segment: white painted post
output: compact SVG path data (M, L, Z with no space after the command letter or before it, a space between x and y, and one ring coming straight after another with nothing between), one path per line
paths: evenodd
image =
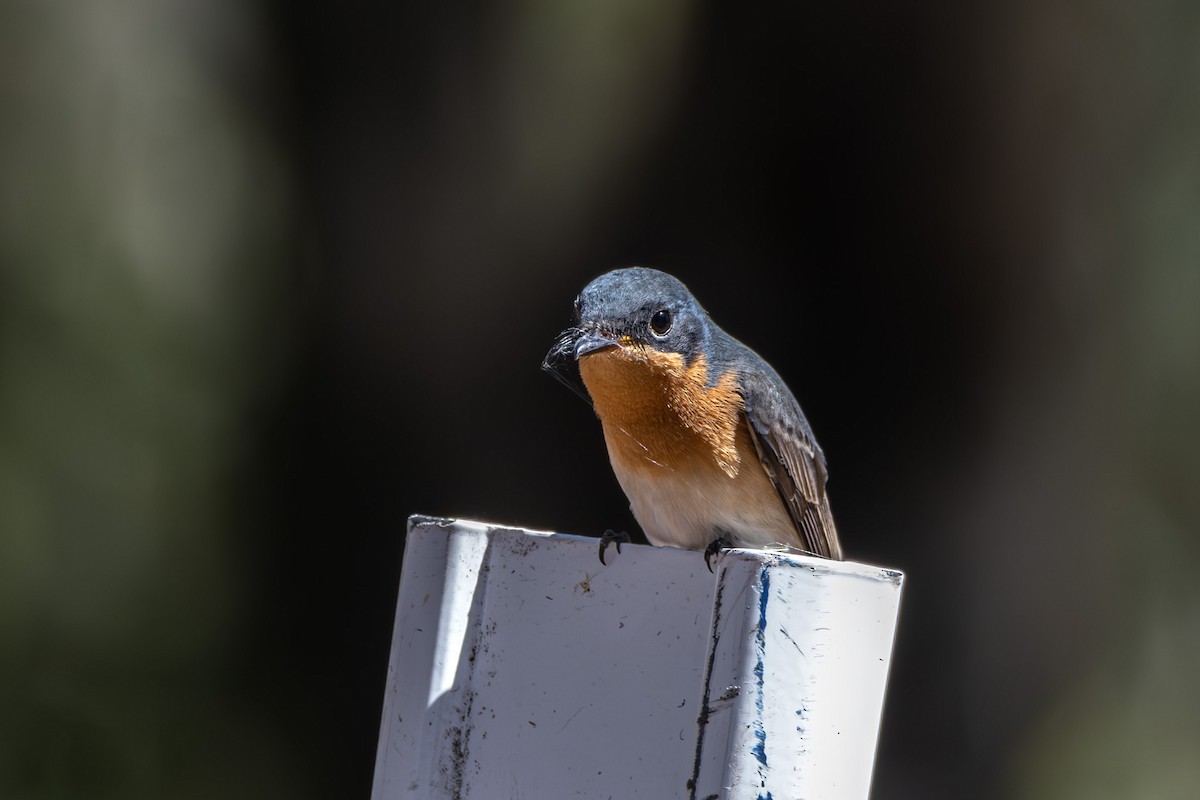
M597 561L597 539L496 527L481 523L413 517L409 526L374 779L373 800L489 800L501 798L867 798L903 579L895 570L754 550L732 550L720 559L712 576L699 552L625 545L620 556L610 547L607 568Z

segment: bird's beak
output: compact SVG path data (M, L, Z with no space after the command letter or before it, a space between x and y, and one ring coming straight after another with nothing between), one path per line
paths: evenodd
M620 343L616 339L597 333L584 333L578 339L575 344L574 352L576 360L586 355L594 352L612 347L617 347Z

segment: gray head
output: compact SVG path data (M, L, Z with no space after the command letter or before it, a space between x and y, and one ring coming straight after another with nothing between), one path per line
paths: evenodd
M600 276L587 285L576 301L578 332L574 352L576 358L606 347L635 345L652 348L664 353L680 354L688 364L706 352L710 338L710 321L707 314L682 282L667 273L648 268L635 267L615 270Z

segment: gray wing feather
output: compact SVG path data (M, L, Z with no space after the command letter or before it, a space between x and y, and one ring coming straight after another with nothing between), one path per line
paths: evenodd
M802 539L806 550L816 555L841 561L843 555L825 489L827 475L825 459L797 402L786 390L781 392L776 384L783 384L777 379L772 382L759 380L743 381L742 390L747 424L762 464L775 487Z

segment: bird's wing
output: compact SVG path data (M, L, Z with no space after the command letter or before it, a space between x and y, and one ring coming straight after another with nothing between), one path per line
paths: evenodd
M763 467L772 481L800 536L806 552L840 561L843 556L825 489L827 476L825 459L797 402L786 389L780 390L781 382L758 379L742 382L742 390L747 426Z

